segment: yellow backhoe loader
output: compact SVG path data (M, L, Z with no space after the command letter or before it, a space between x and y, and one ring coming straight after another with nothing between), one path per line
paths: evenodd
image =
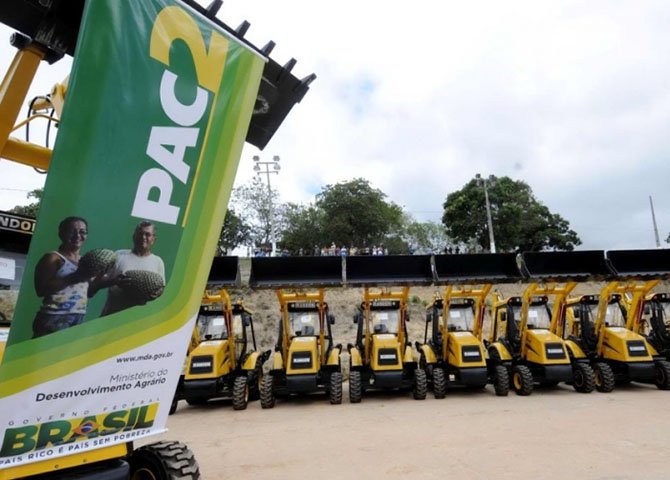
M604 263L604 253L600 251L574 252L524 253L518 257L520 272L531 282L525 289L523 295L504 298L496 291L492 307L490 336L487 342L490 360L508 366L511 370L511 385L518 395L531 395L535 384L554 386L561 382L570 383L579 393L590 393L594 388L594 373L586 359L570 355L562 338L555 333L564 310L567 296L579 281L590 279L599 274Z
M193 453L181 442L162 441L135 448L132 441L162 432L173 395L162 395L178 382L177 351L186 346L205 282L245 139L262 150L295 104L303 98L316 75L298 79L291 72L296 62L292 59L283 67L270 57L274 42L260 49L244 39L248 22L233 30L215 17L223 1L214 1L206 9L194 0L119 2L112 0L35 1L17 0L0 5L0 22L18 31L10 39L17 52L1 83L0 94L0 157L49 172L33 245L46 252L49 231L53 248L58 246L59 221L81 215L98 228L87 233L80 220L67 220L79 238L88 234L88 246L119 249L129 246L107 246L105 242L130 241L129 225L148 219L159 225L159 247L166 268L163 288L159 288L160 273L124 276L138 305L134 312L116 314L113 322L85 321L40 337L31 337L35 292L26 286L38 257L31 250L0 370L0 403L8 421L18 415L32 423L15 428L5 421L1 427L0 480L34 478L93 480L201 478ZM75 57L69 83L54 87L51 94L31 104L28 119L18 120L31 83L41 62L55 63L66 54ZM59 127L54 149L15 137L12 132L41 119ZM37 406L30 388L48 383L58 397ZM123 404L144 405L136 408L108 407L107 403L119 399L122 390ZM43 421L58 405L63 407L57 421ZM90 367L112 373L85 377ZM90 386L68 382L75 377ZM92 272L75 272L79 280Z
M239 266L237 257L214 257L208 281L208 288L203 297L194 334L199 341L190 351L186 362L184 376L177 388L176 400L184 399L189 405L201 405L212 399L223 398L231 398L234 410L245 410L249 400L258 400L264 362L270 357L270 350L262 352L257 351L252 312L246 308L241 301L232 302L226 287L239 286Z
M641 333L641 320L644 299L658 283L655 278L663 264L667 265L667 251L619 250L607 252L607 259L616 279L607 283L598 294L583 295L569 299L566 314L566 338L572 341L569 345L574 354L587 357L590 361L596 376L596 388L602 392L611 392L617 383L625 383L633 381L645 383L655 383L659 389L670 390L670 363L660 356Z
M346 282L348 286L364 286L364 298L354 319L357 328L356 342L347 346L350 355L349 398L351 403L359 403L365 391L373 389L389 389L412 390L414 399L424 400L427 392L427 380L425 371L419 367L415 353L409 340L406 324L409 320L408 303L410 285L429 285L432 281L432 268L430 256L418 255L414 256L354 256L346 258Z
M488 362L488 353L481 339L487 304L487 297L494 283L511 283L520 280L515 254L456 254L456 255L434 255L435 269L435 284L446 285L442 292L437 293L427 309L424 344L415 344L421 356L419 365L426 370L429 385L433 391L435 398L444 398L448 388L455 385L475 389L482 389L489 383L493 384L496 395L507 396L509 389L509 376L506 366Z
M342 399L341 344L335 344L331 327L336 319L330 312L325 297L325 287L342 286L342 270L340 257L258 257L252 259L250 282L251 288L275 288L280 308L280 316L277 341L272 359L269 373L263 377L260 393L261 406L265 409L274 408L277 397L325 392L331 404L341 404Z

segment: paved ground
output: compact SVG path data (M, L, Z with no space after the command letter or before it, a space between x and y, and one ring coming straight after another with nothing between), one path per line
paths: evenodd
M196 453L204 479L229 479L349 478L480 479L666 479L670 478L670 393L645 385L622 386L610 394L578 394L568 386L536 391L529 397L495 397L490 386L481 392L451 391L445 400L436 400L430 396L424 401L414 401L410 395L368 394L359 405L348 404L345 385L345 402L332 407L324 397L301 398L278 402L273 410L262 410L258 402L251 403L246 411L234 411L229 402L218 402L202 407L189 407L183 402L167 424L170 430L163 438L183 440Z

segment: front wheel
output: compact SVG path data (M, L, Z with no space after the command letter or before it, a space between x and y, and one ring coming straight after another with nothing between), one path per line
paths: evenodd
M361 372L356 370L350 371L349 378L349 397L350 403L360 403L362 398L362 381Z
M439 367L434 367L432 372L433 384L433 391L435 399L441 399L445 398L447 389L447 378L443 369Z
M191 450L184 443L172 441L164 441L146 445L135 450L131 455L129 460L130 466L130 480L170 480L175 479L196 480L201 478L198 464Z
M334 372L330 374L329 396L330 404L336 405L342 403L342 374L339 372Z
M246 376L238 376L234 378L232 400L234 410L242 410L246 409L248 404L249 398L249 394L250 390Z
M575 363L573 367L573 388L580 393L591 393L595 388L595 374L591 366L585 363Z
M273 378L270 374L263 377L261 388L260 396L261 408L266 409L273 408L275 405L275 399L273 382Z
M417 368L414 372L414 379L413 398L416 400L423 400L426 398L427 390L427 380L426 373L423 369Z
M655 363L656 377L655 382L658 389L663 390L670 390L670 362L664 361L659 361Z
M496 365L495 368L495 375L493 381L494 389L496 396L507 396L509 392L510 385L508 368L503 365Z
M603 362L595 362L592 367L594 372L595 386L598 391L602 393L609 393L613 391L615 386L615 380L613 372L610 366Z
M515 391L518 395L527 396L531 394L533 390L533 378L532 373L528 367L524 365L517 365L513 367L512 374L512 383Z

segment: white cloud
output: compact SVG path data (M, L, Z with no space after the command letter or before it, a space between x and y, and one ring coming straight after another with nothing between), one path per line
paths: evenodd
M308 202L323 185L362 176L420 219L439 219L446 194L463 186L475 173L505 175L528 182L539 199L568 220L584 241L584 248L645 248L654 246L648 195L653 196L662 241L670 230L670 191L666 185L669 174L670 74L666 46L670 44L670 5L661 1L473 1L342 1L335 4L302 0L226 0L218 17L235 28L245 18L252 24L246 37L259 46L272 39L278 44L271 56L281 63L297 57L294 73L300 78L314 72L319 76L306 96L294 109L263 153L246 145L238 172L237 185L253 176L251 155L281 156L282 171L271 179L285 201ZM9 171L5 161L0 162L0 188L33 189L43 179L28 169ZM60 61L44 77L35 93L44 93L67 72ZM0 189L0 209L20 203L14 192ZM8 66L11 49L3 46L0 67Z

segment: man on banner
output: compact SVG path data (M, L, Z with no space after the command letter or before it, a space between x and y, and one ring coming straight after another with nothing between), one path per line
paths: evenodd
M116 252L117 257L116 262L109 275L109 280L96 287L100 288L109 285L108 296L102 311L101 316L109 315L137 305L141 305L160 296L165 285L165 267L162 259L151 251L156 239L156 227L152 222L142 221L136 226L133 236L133 250L123 249ZM135 277L131 278L128 272L148 272L156 275L145 275L139 280ZM148 283L154 285L144 285Z

